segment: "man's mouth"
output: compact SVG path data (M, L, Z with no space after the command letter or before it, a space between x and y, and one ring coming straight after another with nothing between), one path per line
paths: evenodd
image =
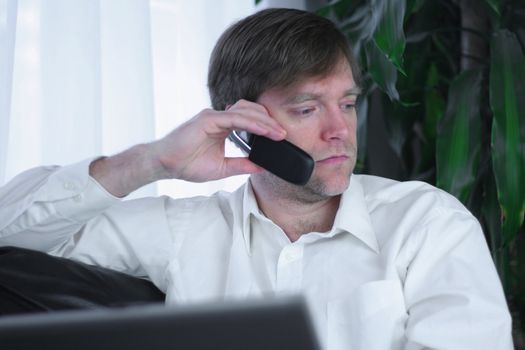
M348 156L344 154L339 154L341 155L334 155L317 161L316 163L320 165L333 165L342 163L348 160L349 158Z

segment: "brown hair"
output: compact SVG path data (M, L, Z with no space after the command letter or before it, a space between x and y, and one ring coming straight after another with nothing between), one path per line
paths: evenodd
M217 110L224 110L227 105L236 103L239 99L254 101L266 90L275 87L287 87L303 78L326 75L330 73L344 57L349 63L355 79L358 84L359 71L345 37L330 20L308 12L299 10L278 8L260 11L239 21L226 30L219 39L212 53L209 65L208 86L213 108Z

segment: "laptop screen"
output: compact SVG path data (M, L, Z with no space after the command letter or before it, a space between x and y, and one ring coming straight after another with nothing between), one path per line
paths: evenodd
M2 350L13 349L51 349L55 350L68 349L128 349L132 350L199 349L299 349L306 350L319 348L306 305L302 298L276 298L245 302L229 302L191 306L165 306L161 305L139 306L117 309L106 309L79 311L64 311L47 314L40 314L0 317L0 342Z

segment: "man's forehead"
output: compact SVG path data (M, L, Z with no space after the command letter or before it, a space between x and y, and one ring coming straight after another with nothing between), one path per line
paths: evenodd
M331 74L321 77L305 78L298 82L286 88L280 89L276 89L276 93L283 99L285 103L300 103L307 100L320 99L327 95L334 95L338 98L355 95L360 95L361 89L356 84L350 71L344 72L332 72Z
M313 94L321 95L330 90L338 89L340 94L358 94L362 91L357 85L354 79L351 68L347 60L342 60L329 71L321 75L298 77L295 82L285 87L277 87L270 89L287 96Z

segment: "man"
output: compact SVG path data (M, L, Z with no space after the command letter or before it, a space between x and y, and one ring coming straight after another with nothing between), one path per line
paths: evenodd
M510 319L506 303L479 224L456 199L420 181L403 183L371 176L352 175L356 157L356 99L359 92L357 69L342 34L326 19L298 10L273 9L262 11L231 26L219 40L210 60L209 85L214 111L206 109L162 139L149 144L138 145L117 155L85 161L71 166L37 168L23 173L0 191L0 243L31 248L149 278L166 294L168 304L302 292L307 298L321 342L328 349L511 349ZM243 158L224 158L224 141L232 130L242 130L276 140L286 139L308 152L316 162L312 177L305 186L292 185ZM121 202L119 198L146 184L160 179L175 178L191 181L206 181L249 172L251 180L235 192L188 199L152 198Z

